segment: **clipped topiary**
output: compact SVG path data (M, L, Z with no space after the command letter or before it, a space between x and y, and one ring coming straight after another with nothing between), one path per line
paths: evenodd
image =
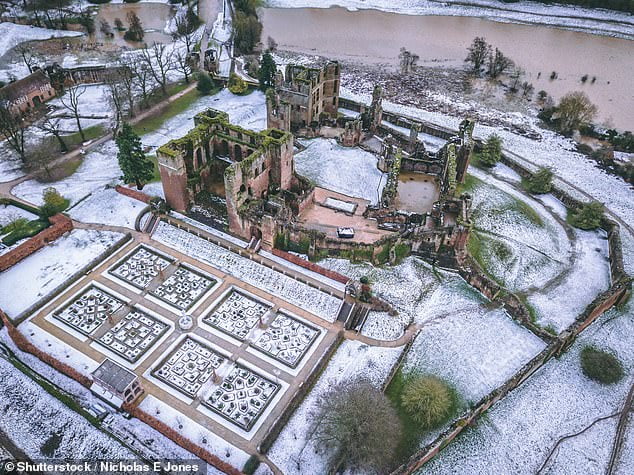
M621 380L624 375L623 367L617 358L613 355L605 351L587 345L581 352L581 365L583 373L589 378L602 384L612 384Z
M419 423L424 429L428 429L437 426L451 414L455 405L455 399L454 394L450 386L445 382L434 376L425 375L411 377L406 383L401 395L401 404L403 408L415 422Z

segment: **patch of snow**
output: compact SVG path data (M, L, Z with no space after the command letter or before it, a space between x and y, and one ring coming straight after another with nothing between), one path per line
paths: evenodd
M76 272L96 258L121 238L122 234L104 231L76 229L46 246L0 274L0 306L10 317L14 318L64 283Z
M383 187L387 180L377 166L378 157L357 147L352 148L339 145L334 139L317 138L308 140L299 140L307 148L295 155L295 165L297 173L313 181L319 186L354 197L365 199L373 203L377 203Z
M63 37L80 36L84 33L63 30L49 29L27 25L23 25L7 22L0 22L0 37L2 40L0 43L0 57L7 53L10 49L24 42L35 40L43 40L56 37Z
M527 381L487 411L487 417L480 419L477 425L469 429L427 464L420 473L450 474L497 473L534 474L546 459L548 453L560 437L581 431L597 418L619 411L631 383L631 378L626 377L618 383L604 386L585 377L580 367L580 351L588 344L614 352L624 365L626 374L634 368L634 314L631 302L622 314L612 309L581 334L571 348L559 358L553 358ZM575 437L564 441L545 469L549 473L571 473L596 474L605 473L615 426L613 421L597 424L585 437Z
M17 206L0 204L0 228L5 226L10 223L19 219L24 218L30 221L38 218L38 216Z
M121 226L134 229L135 220L139 214L147 205L142 202L119 193L114 188L107 188L93 192L90 197L84 200L70 210L69 215L74 219L81 222L88 223L106 224L114 226Z

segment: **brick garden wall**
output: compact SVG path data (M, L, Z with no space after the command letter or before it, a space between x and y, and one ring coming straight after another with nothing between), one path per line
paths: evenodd
M116 185L114 190L121 194L137 200L145 203L149 204L152 197L141 191L133 189L119 185Z
M51 226L43 230L39 233L0 257L0 272L4 271L57 239L67 232L73 230L73 224L70 218L60 213L49 218Z
M346 284L350 279L342 274L326 269L312 262L303 259L290 253L275 248L270 251L276 256L280 257L294 264L314 272L325 276L340 283Z
M39 359L63 374L77 381L85 387L89 388L92 384L92 379L86 375L82 374L74 368L69 365L58 360L49 354L33 345L11 322L6 314L0 309L0 317L4 325L7 329L9 335L20 350L33 355Z
M200 447L196 444L183 436L170 426L142 410L138 406L125 403L122 408L130 414L156 430L183 448L228 475L243 475L243 473L231 465L223 461L218 457L207 450Z

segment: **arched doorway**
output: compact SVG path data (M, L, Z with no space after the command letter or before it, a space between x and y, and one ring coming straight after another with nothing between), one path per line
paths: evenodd
M234 160L239 162L242 161L242 149L240 145L236 144L234 147Z

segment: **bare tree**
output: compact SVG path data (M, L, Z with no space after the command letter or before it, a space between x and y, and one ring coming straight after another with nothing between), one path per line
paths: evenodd
M584 92L576 91L567 94L562 97L556 109L557 119L560 131L566 134L571 133L588 123L592 121L598 112L597 108L590 100Z
M150 48L146 45L140 50L144 61L147 65L152 76L159 85L165 97L167 94L167 76L168 72L174 69L173 53L174 53L173 49L164 44L155 43Z
M26 125L20 116L13 113L7 100L2 100L0 103L0 132L6 139L8 144L19 156L24 163L25 158L25 133Z
M397 413L383 393L368 382L358 381L342 383L332 387L318 402L318 419L314 436L318 446L323 450L331 451L333 456L331 460L333 473L344 460L348 468L358 468L382 471L389 469L402 433L402 428Z
M126 109L128 102L126 95L126 91L124 87L122 87L121 83L111 76L106 79L105 83L107 87L104 93L106 99L111 106L114 112L112 132L117 132L121 123L127 114L126 113Z
M522 96L530 101L534 93L534 88L533 84L526 81L525 80L522 84Z
M172 35L174 40L180 40L185 44L187 53L189 54L194 43L194 34L198 26L196 21L197 17L188 10L185 14L177 15L174 19L176 29Z
M77 127L81 137L82 141L86 141L85 135L83 130L81 126L80 117L80 97L84 94L86 90L85 86L81 85L68 89L66 94L60 98L60 101L65 108L72 114L76 121Z
M155 83L153 76L147 63L142 60L138 62L135 58L131 58L123 62L128 67L131 72L132 87L141 93L141 98L140 107L143 108L147 107L151 91Z
M189 79L192 73L192 69L190 61L188 55L182 51L177 51L175 55L175 69L184 74L186 84L190 82Z
M16 47L16 50L20 55L24 63L27 67L30 73L34 72L35 67L37 67L40 59L36 53L29 47L23 43Z
M36 126L41 130L51 135L56 138L60 146L61 153L64 153L68 151L68 148L64 140L61 135L62 134L61 125L61 119L48 116L45 116L41 122Z

